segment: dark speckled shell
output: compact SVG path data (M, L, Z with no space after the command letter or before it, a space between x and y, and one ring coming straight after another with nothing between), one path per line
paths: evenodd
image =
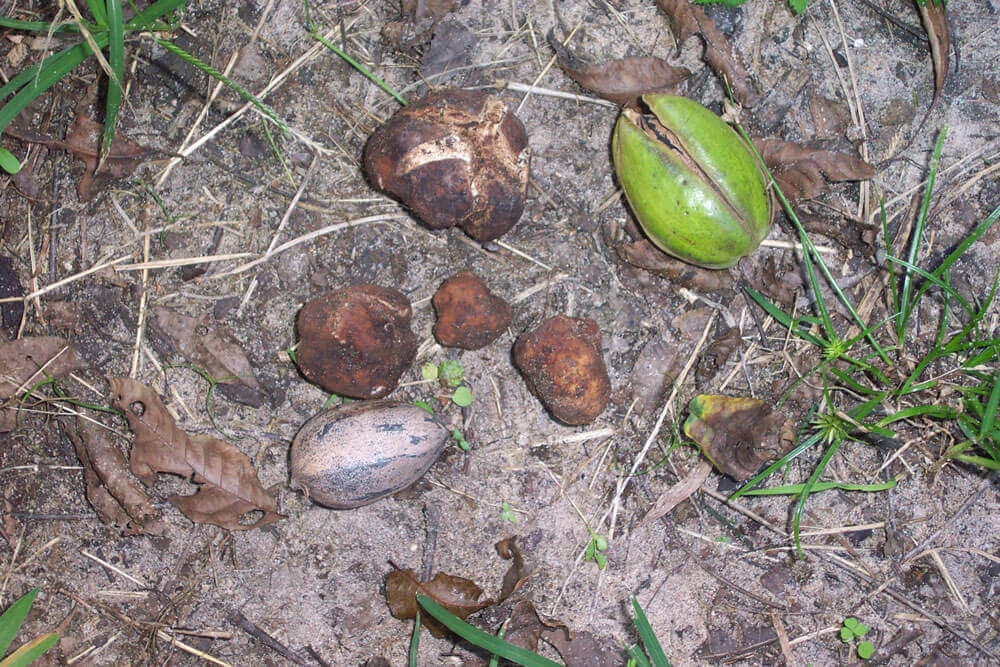
M448 439L448 431L431 414L411 404L388 401L369 401L361 403L354 403L316 415L305 423L293 440L291 451L291 486L305 491L314 502L335 509L349 509L366 505L405 488L420 478L438 458Z

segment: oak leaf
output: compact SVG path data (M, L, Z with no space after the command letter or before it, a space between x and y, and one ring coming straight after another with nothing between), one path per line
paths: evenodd
M790 202L816 197L827 190L827 181L857 181L872 178L875 174L875 168L860 158L849 154L813 148L774 138L754 138L753 142L782 192Z
M34 385L48 377L59 378L71 372L87 367L87 363L80 357L75 348L68 345L65 339L52 336L22 338L12 341L0 343L0 433L12 430L16 427L17 408L9 399L29 389Z
M190 435L178 427L158 397L151 389L129 378L110 378L112 401L124 414L135 436L130 461L131 472L146 484L151 484L159 471L176 474L203 486L194 496L174 496L168 499L193 521L210 523L232 530L241 530L259 527L283 518L278 512L275 500L262 486L248 457L233 445L207 435ZM251 523L240 523L240 517L251 512L262 513Z

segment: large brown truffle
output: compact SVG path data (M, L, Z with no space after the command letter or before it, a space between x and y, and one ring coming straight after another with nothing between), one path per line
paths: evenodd
M363 284L352 286L312 300L301 309L297 320L300 342L297 352L298 366L305 378L329 391L344 396L363 399L384 397L395 388L400 377L414 361L418 341L410 328L411 305L403 294L392 288Z
M384 125L375 131L367 143L364 156L364 170L372 184L401 200L428 228L439 229L459 225L473 238L480 241L493 240L508 231L521 216L527 189L530 151L524 126L501 100L482 91L443 88L401 109Z
M594 320L556 316L544 321L534 330L519 337L514 346L514 362L524 376L529 387L538 397L555 418L569 425L577 425L592 422L603 412L609 399L611 387L605 364L600 351L600 330Z
M431 300L438 316L432 333L442 346L474 350L484 347L498 338L510 323L513 314L508 303L490 291L482 279L470 272L461 272L444 281Z

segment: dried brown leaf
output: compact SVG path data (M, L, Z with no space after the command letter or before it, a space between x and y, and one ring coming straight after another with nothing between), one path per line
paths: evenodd
M146 386L128 378L110 378L109 383L114 404L122 410L135 436L130 463L132 473L147 484L152 482L157 472L177 474L204 486L195 495L185 497L175 496L169 499L194 521L212 523L231 530L240 530L263 526L283 518L278 512L274 499L262 486L248 457L234 446L210 436L200 435L190 436L178 427L156 394ZM240 523L240 515L257 511L263 513L253 523Z
M657 4L666 14L679 45L693 35L698 35L704 43L704 59L732 90L737 100L744 106L753 107L759 102L760 96L753 87L747 70L739 58L734 52L728 39L719 31L714 22L701 8L687 0L657 0Z
M120 130L116 130L111 148L99 166L100 149L103 133L103 125L90 118L80 105L77 109L76 116L67 131L64 147L84 162L85 170L78 184L78 195L81 200L88 201L111 181L129 176L140 166L142 162L154 153L152 149L136 144L125 138Z
M387 601L391 614L395 617L403 620L415 618L420 606L415 597L419 593L427 596L452 613L463 620L473 613L494 603L493 599L479 600L483 592L479 586L471 580L438 572L431 580L421 583L413 569L395 569L387 575L385 584ZM440 638L447 635L448 631L434 619L424 613L422 621L435 636Z
M685 434L700 445L702 452L717 469L738 481L745 480L754 474L763 463L775 457L781 449L781 439L778 427L782 422L780 415L773 413L767 404L757 399L716 395L699 395L692 400L689 407L690 414L684 425Z
M157 305L152 310L156 325L171 341L176 348L195 366L205 370L213 379L230 384L241 384L253 390L258 396L257 401L247 400L249 404L261 405L262 399L259 385L255 377L251 363L233 333L223 325L211 326L209 313L200 318L193 318Z
M675 507L696 492L708 477L711 472L712 467L710 463L702 461L684 477L672 486L659 497L653 507L642 519L642 523L647 523L655 520L669 512Z
M402 10L404 15L412 19L414 23L419 23L425 19L430 19L435 23L441 20L445 15L453 10L459 0L402 0Z
M707 348L698 363L695 377L697 385L701 387L714 377L725 365L733 354L739 350L742 343L739 327L727 327L721 335L717 336Z
M876 169L860 158L849 154L812 148L773 138L754 138L753 142L783 193L791 201L813 198L827 190L827 181L857 181L872 178Z
M931 51L932 62L935 74L934 93L928 114L936 102L944 86L947 77L949 66L950 32L948 24L945 1L935 5L932 1L928 1L924 4L917 3L922 22L927 33Z
M512 610L504 640L531 651L537 651L538 639L543 639L558 651L566 667L617 667L622 664L622 655L615 641L611 639L599 639L587 631L571 633L565 624L543 621L530 601L524 600L517 603Z
M636 400L636 407L640 414L650 414L663 398L664 392L673 382L683 368L687 358L687 350L679 345L674 334L665 330L648 341L639 354L634 365L631 377L633 396Z
M502 601L508 598L527 581L531 574L530 568L526 566L523 556L516 543L517 536L513 536L496 543L495 547L502 558L512 561L503 579L499 600Z
M659 275L672 281L685 288L703 291L710 291L732 287L732 278L728 271L704 269L681 261L670 256L659 249L647 239L641 239L630 243L617 246L616 251L621 259L632 265Z
M66 340L59 337L44 336L24 338L7 342L0 342L0 433L12 430L16 427L17 407L9 400L17 393L22 393L47 377L59 378L71 372L87 367L87 363L82 359L73 347L68 345Z
M660 58L652 57L629 57L598 64L588 64L578 58L558 40L554 38L554 33L550 30L548 40L557 57L560 66L576 83L617 104L638 107L642 95L648 93L676 93L679 85L692 74L684 67L675 67Z
M75 429L67 426L66 431L84 468L88 499L98 512L104 522L116 525L133 524L130 532L160 535L164 530L159 513L142 487L129 472L125 457L112 440L109 430L83 417L76 417Z

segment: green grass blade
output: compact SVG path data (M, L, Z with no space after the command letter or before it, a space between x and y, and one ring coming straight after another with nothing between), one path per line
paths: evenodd
M122 88L124 80L124 29L121 0L106 0L106 22L108 26L108 62L114 75L109 78L105 109L105 122L101 150L102 158L110 152L115 130L117 118L122 101ZM99 0L95 0L96 4L100 4Z
M222 72L172 43L168 41L153 37L154 41L161 46L203 72L227 86L253 105L263 114L270 119L287 135L288 131L287 124L281 119L273 109L239 84L225 76Z
M648 659L638 645L634 645L625 649L630 657L635 661L636 667L652 667Z
M126 31L130 32L140 30L150 30L154 29L154 23L165 15L178 9L187 4L187 0L158 0L137 15L126 24Z
M421 614L418 608L414 623L414 627L408 651L408 663L409 667L419 667L418 656L419 658L419 644L421 625Z
M463 621L425 595L417 595L416 599L427 612L451 631L471 643L524 667L563 667L557 663L525 649L495 637Z
M988 400L986 406L979 433L979 438L982 439L993 430L997 409L1000 404L1000 371L995 376L993 387Z
M4 128L25 108L36 98L47 90L87 58L91 52L89 47L84 43L80 43L48 58L41 63L37 77L30 78L13 97L0 110L0 131ZM4 91L0 88L0 97ZM100 37L94 36L99 42Z
M748 286L744 286L744 289L751 298L768 314L785 327L801 338L822 348L826 347L826 342L805 330L800 324L779 308L759 292Z
M88 6L98 26L105 28L109 25L109 14L102 0L87 0Z
M730 496L730 500L734 500L746 494L776 470L790 462L804 451L819 442L822 438L822 434L817 431L802 441L795 447L779 459L771 464L760 473L746 482L743 486Z
M634 610L635 616L634 622L641 641L652 662L653 667L670 667L670 664L649 622L636 597L632 595L632 605Z
M939 287L948 295L955 298L964 309L971 314L975 312L974 308L946 282L932 273L926 271L908 261L891 256L886 256L887 261L903 266L906 270L926 279L929 283Z
M891 423L916 417L928 417L938 419L952 419L956 418L958 414L956 410L947 406L933 405L926 405L922 406L912 406L901 410L876 422L877 426L886 426Z
M0 662L0 667L27 667L48 650L59 640L59 633L51 632L35 639L20 647L6 658Z
M18 159L8 150L0 146L0 167L6 172L11 175L16 174L20 171L21 165Z
M38 589L34 588L13 603L0 617L0 656L5 654L25 619L38 593Z
M71 32L79 32L79 27L74 22L63 22L53 27L51 23L39 21L30 21L0 17L0 27L4 27L32 32L48 33Z
M829 445L807 481L802 487L794 510L792 523L794 544L800 558L803 554L800 541L800 527L801 517L806 501L832 458L843 442L843 438L838 437Z
M848 491L874 492L887 490L893 488L897 485L896 479L884 483L864 484L833 482L818 482L812 487L811 494L833 489ZM761 489L753 489L744 495L759 496L792 495L800 495L806 484L795 484Z
M907 259L908 263L912 266L916 263L923 238L923 234L930 202L939 165L940 157L947 132L947 127L943 127L939 134L931 159L927 185L925 189L914 229ZM916 301L911 302L910 297L913 280L912 269L908 268L904 273L900 298L900 308L901 316L897 324L897 335L901 348L904 344L905 338L905 329Z
M957 455L948 457L950 458L971 464L994 470L1000 470L1000 456L997 460L985 459L987 458L971 455Z

